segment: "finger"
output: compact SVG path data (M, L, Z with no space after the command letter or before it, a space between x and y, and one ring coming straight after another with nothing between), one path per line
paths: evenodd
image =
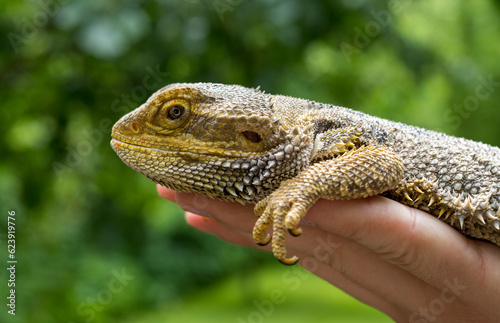
M208 198L203 196L186 193L177 192L175 197L177 202L181 208L192 213L215 219L218 221L228 225L235 230L243 232L250 232L255 224L257 218L253 213L253 206L246 207L240 204Z
M241 233L222 223L209 218L204 217L190 212L186 212L185 217L188 224L193 227L203 232L217 235L221 239L234 244L245 246L255 246L255 244L248 236Z
M159 184L156 185L158 186L156 186L158 194L163 198L173 202L177 202L175 200L175 196L176 192Z
M255 244L246 237L228 226L213 220L206 216L202 216L191 212L186 212L185 217L188 224L201 231L207 233L215 234L224 240L234 244L248 246L252 246ZM157 183L157 191L160 196L170 201L177 203L177 192L167 188ZM183 195L181 194L180 201L185 204L183 205L189 209L189 204L186 199L194 201L197 199L196 195L187 194Z

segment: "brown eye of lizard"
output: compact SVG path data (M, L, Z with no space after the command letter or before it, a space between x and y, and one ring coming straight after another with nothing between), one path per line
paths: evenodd
M185 109L183 106L179 105L174 105L168 109L167 116L170 120L175 120L180 119L183 115L185 111Z

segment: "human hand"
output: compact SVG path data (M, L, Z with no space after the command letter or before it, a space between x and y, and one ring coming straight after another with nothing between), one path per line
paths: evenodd
M304 233L298 237L288 236L286 244L289 255L296 255L300 257L299 265L367 304L380 310L399 322L500 322L500 312L497 307L500 302L500 248L490 243L467 238L448 225L426 213L379 196L360 200L336 201L319 200L308 212L301 224ZM252 240L252 230L256 220L253 208L185 193L177 193L158 185L159 195L178 204L185 210L187 223L204 232L215 234L225 241L269 251L270 247L259 247Z

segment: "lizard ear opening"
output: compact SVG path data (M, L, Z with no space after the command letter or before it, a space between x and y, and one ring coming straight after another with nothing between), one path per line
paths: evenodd
M262 137L257 133L252 131L243 131L242 134L246 139L253 143L258 143L262 141Z

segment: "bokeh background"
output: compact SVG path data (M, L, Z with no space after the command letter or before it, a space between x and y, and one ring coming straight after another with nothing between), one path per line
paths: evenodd
M179 208L157 197L154 184L125 166L109 147L111 125L123 115L141 104L149 95L167 83L204 81L259 86L267 92L284 94L351 107L368 113L500 146L500 6L498 1L410 0L377 1L221 0L153 0L109 1L87 0L41 0L25 1L3 0L0 4L0 80L0 245L1 267L7 267L7 211L16 211L16 316L7 315L7 269L0 269L1 322L202 322L209 321L230 322L390 322L389 318L296 267L290 268L280 265L268 254L223 243L215 237L202 234L187 226ZM280 304L268 302L278 292Z

